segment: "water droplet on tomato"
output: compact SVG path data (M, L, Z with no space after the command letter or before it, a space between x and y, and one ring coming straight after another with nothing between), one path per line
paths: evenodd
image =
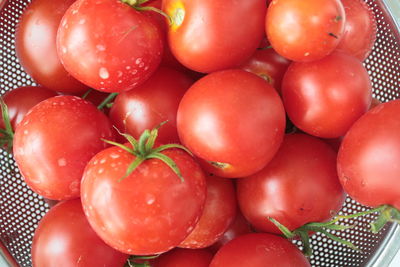
M104 67L101 67L99 70L99 74L100 78L104 79L108 79L109 78L109 74L108 70Z

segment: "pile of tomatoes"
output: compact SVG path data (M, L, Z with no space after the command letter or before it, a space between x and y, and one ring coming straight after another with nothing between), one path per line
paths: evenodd
M371 52L376 37L376 24L373 13L362 0L162 0L32 0L21 16L16 31L16 52L23 68L39 85L14 89L3 95L0 145L12 153L25 181L33 191L47 199L59 201L42 219L35 233L32 246L33 266L190 266L311 266L307 259L296 246L280 235L282 230L293 231L310 222L326 222L339 211L347 194L362 204L377 207L384 204L386 220L400 220L400 188L393 186L400 180L400 118L400 101L372 104L371 80L362 62Z

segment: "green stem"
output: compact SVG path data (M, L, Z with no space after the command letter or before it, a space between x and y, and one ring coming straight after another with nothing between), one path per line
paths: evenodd
M92 89L88 89L81 97L82 99L86 99L89 94L94 90Z
M168 20L170 26L173 22L173 21L171 17L167 14L161 10L157 8L150 6L138 6L134 8L139 11L152 11L157 13L163 16Z
M119 93L112 93L108 95L103 101L103 102L98 105L97 109L101 110L113 100L118 94Z
M3 119L5 129L0 129L0 147L2 147L6 148L9 153L13 153L12 152L14 133L11 123L9 115L8 108L4 101L2 97L0 97L0 107L2 114L2 121Z

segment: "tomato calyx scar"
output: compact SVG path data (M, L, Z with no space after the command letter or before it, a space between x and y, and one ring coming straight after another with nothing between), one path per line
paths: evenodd
M155 143L158 133L159 128L167 122L166 120L151 130L146 129L139 138L137 141L133 136L125 133L121 133L116 127L117 132L127 139L132 148L116 142L108 140L102 139L106 143L116 146L122 149L135 156L135 158L128 168L124 176L118 180L121 181L131 174L138 166L146 160L151 159L156 159L160 160L169 166L180 179L184 183L184 179L179 168L175 162L169 157L161 152L168 149L176 148L181 149L185 151L192 156L193 156L191 152L185 147L179 144L168 144L159 146L154 148Z
M141 6L150 0L119 0L123 3L128 5L138 11L150 11L155 12L165 17L168 21L170 25L173 23L172 18L160 9L150 6Z
M209 163L213 166L218 168L221 169L226 169L232 166L228 163L219 162L213 161L206 161Z
M2 97L0 97L0 104L2 116L2 119L4 123L5 128L3 129L0 128L0 147L5 147L10 154L12 152L14 133L10 120L8 109L8 108L4 101Z

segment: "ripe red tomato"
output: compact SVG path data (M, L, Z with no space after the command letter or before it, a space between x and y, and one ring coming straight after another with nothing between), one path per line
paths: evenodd
M237 208L236 193L233 183L230 179L226 179L212 176L207 176L207 196L204 209L199 221L196 225L194 229L178 247L195 249L208 247L218 240L228 228L235 217Z
M350 129L344 138L340 147L338 157L338 174L341 182L346 192L355 200L362 204L369 206L376 206L384 204L389 204L400 210L400 189L398 185L400 180L400 138L399 134L400 130L400 100L394 100L387 103L383 103L372 109L362 116Z
M32 245L32 258L33 266L43 267L62 266L69 267L86 266L122 267L129 256L113 249L104 243L97 235L90 226L83 212L80 199L76 199L59 203L50 210L41 220L35 232Z
M25 87L20 87L7 92L3 97L3 99L8 108L8 111L11 124L14 130L16 129L18 125L22 120L27 112L34 106L40 102L48 98L52 97L57 96L57 93L55 92L40 86L23 86ZM0 128L5 128L4 123L2 119L2 113L0 109Z
M224 245L217 253L212 260L210 267L241 267L245 266L258 267L294 267L307 267L311 266L307 259L297 247L288 240L282 237L265 233L254 233L240 236Z
M360 61L356 58L341 52L336 52L318 61L303 63L292 63L289 67L284 77L282 85L282 93L286 111L293 124L303 131L315 136L327 138L332 138L343 136L353 123L363 114L367 111L371 103L372 93L371 84L368 73Z
M272 217L291 230L295 229L309 222L315 222L326 221L339 211L344 201L345 196L336 172L336 154L330 146L317 138L303 134L292 134L286 136L279 150L273 159L264 169L252 176L237 181L237 195L240 208L243 214L251 224L259 230L267 232L281 234L280 230L267 218Z
M152 267L177 267L181 266L182 267L186 266L195 267L208 267L213 257L212 253L205 249L187 249L177 248L165 253L160 256L154 260L151 264Z
M26 72L38 83L52 90L61 92L70 93L84 92L88 88L70 75L63 67L57 54L56 41L57 30L62 17L67 9L76 0L33 0L27 7L22 14L17 25L15 42L17 55L20 62Z
M190 234L200 217L204 206L206 195L206 186L204 174L192 157L185 152L177 149L166 150L162 152L173 160L181 171L184 181L180 180L178 176L163 162L157 159L146 160L128 176L121 181L119 179L124 177L129 165L135 160L135 156L118 147L112 147L98 153L87 165L83 177L81 189L82 201L85 213L92 227L105 242L116 249L128 254L143 255L151 255L165 252L179 245Z
M267 36L273 48L281 55L289 59L296 61L311 61L320 59L331 53L337 46L343 33L345 20L345 14L343 6L339 0L273 0L269 6L267 13L265 25Z
M376 39L377 27L375 18L373 13L365 1L361 0L341 0L345 10L346 16L346 21L344 27L344 33L337 47L338 50L344 51L356 57L362 61L369 55Z
M61 22L57 36L57 47L60 58L67 71L82 82L95 89L107 92L119 92L131 89L147 80L160 64L163 47L163 39L159 26L149 17L120 1L110 0L99 1L95 0L77 0L66 12Z
M240 68L258 75L265 79L274 88L281 94L281 83L284 75L291 61L277 54L273 48L268 48L266 49L258 49Z
M145 83L132 90L121 93L117 96L110 111L110 117L112 122L120 131L128 133L138 139L145 129L151 129L165 121L169 120L164 126L160 128L157 140L161 143L179 143L179 139L176 127L176 119L179 103L184 94L193 82L189 77L175 70L166 68L159 68Z
M266 2L258 0L248 0L244 1L226 0L163 0L163 9L172 19L172 23L169 28L168 37L171 50L175 56L182 64L191 69L200 72L212 72L229 68L236 67L252 55L263 37L264 27L264 21L266 10Z
M36 105L28 112L16 130L14 138L13 149L16 162L26 183L38 194L50 199L59 200L71 199L79 197L80 183L84 169L88 161L98 152L108 146L100 138L113 140L113 133L111 124L106 116L90 103L75 96L56 96L43 101Z
M285 124L285 114L282 103L278 94L270 85L257 75L239 69L216 72L208 75L197 81L185 94L178 108L177 125L180 138L183 144L187 146L194 154L205 161L205 168L210 172L222 177L241 177L249 175L258 171L266 165L277 151L282 140Z

